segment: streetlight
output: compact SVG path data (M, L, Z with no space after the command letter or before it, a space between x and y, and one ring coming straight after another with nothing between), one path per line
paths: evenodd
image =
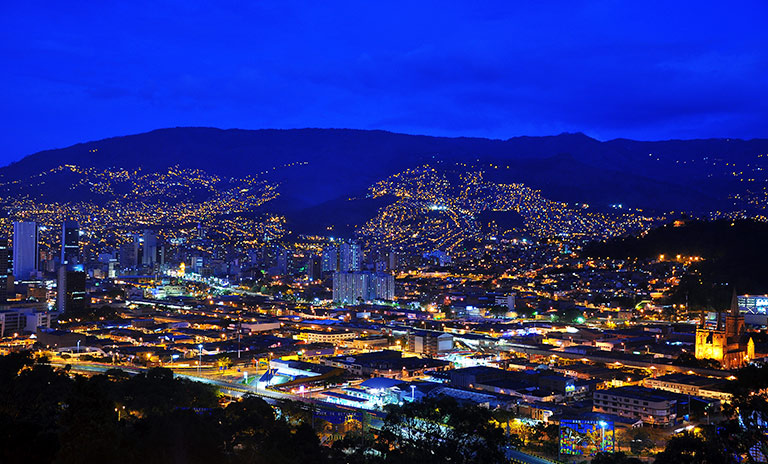
M415 390L416 386L415 385L411 385L412 398L412 402L416 401L415 400Z
M601 452L605 450L605 439L604 441L605 428L607 427L607 423L604 421L599 421L599 423L601 430L601 437L600 450Z
M201 370L202 357L202 353L203 345L201 344L198 345L199 355L198 370L198 374L200 374Z
M80 351L80 344L81 342L79 338L77 341L77 353L81 352Z

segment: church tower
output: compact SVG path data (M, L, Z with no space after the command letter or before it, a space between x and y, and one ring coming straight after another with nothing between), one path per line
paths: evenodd
M703 323L696 329L695 350L696 359L712 359L720 362L724 368L731 369L740 367L750 360L754 358L754 342L750 339L746 340L744 319L739 310L736 291L734 291L729 310L726 314L724 328L721 311L717 311L717 325L715 329L710 329Z
M743 335L745 328L744 323L744 319L739 310L737 296L736 292L734 290L732 297L731 306L726 318L725 330L726 334L729 339Z

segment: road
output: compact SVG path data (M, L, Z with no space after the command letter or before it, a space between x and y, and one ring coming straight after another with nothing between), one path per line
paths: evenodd
M509 448L507 450L507 458L514 464L557 464L557 461L553 461L536 456L521 452L521 451Z
M293 400L300 401L303 399L297 396L272 390L259 389L248 385L211 378L204 375L197 375L190 373L182 373L174 371L175 376L213 385L217 387L224 393L231 396L238 397L242 396L246 394L251 394L275 400ZM56 361L52 361L51 365L62 368L66 365L70 365L72 371L87 374L101 374L111 369L119 369L130 374L137 374L146 371L146 368L131 366L125 366L97 363L73 363L70 359L66 362Z
M190 380L209 384L217 387L220 392L227 396L238 398L248 394L259 396L272 405L276 405L279 400L289 400L309 404L317 410L322 410L345 414L366 414L370 421L369 425L373 428L380 428L386 415L382 412L362 410L329 403L312 398L272 390L262 389L239 383L208 377L204 374L192 373L182 373L174 370L174 376L185 378ZM97 363L79 363L56 361L52 361L51 365L58 367L71 366L71 371L89 375L102 374L111 369L119 369L130 374L138 374L147 370L146 368L131 366L125 366Z

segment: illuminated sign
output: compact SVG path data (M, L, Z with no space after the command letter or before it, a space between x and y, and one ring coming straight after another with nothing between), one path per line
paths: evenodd
M601 452L613 452L615 443L614 426L613 422L598 420L562 420L560 424L560 454L591 456Z

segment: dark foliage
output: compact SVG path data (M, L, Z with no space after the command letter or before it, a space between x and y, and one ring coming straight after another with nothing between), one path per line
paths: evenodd
M583 250L583 255L598 257L654 259L663 254L668 257L683 256L699 256L705 260L691 265L688 273L684 276L672 295L670 302L682 303L688 301L690 307L700 309L723 309L728 307L734 289L740 293L768 293L768 269L764 264L768 258L768 249L763 245L768 234L768 224L751 220L720 220L715 221L691 221L680 227L671 224L652 230L642 237L626 237L588 245Z
M128 377L118 370L88 378L77 376L72 378L64 371L54 369L24 352L0 357L0 462L68 463L99 462L140 463L296 463L323 462L326 456L314 432L305 425L292 426L288 422L276 419L273 409L260 398L247 397L224 408L219 407L216 391L208 385L177 378L167 369L152 369L145 374Z
M656 456L655 464L727 464L736 462L735 456L729 453L717 431L714 427L708 427L699 432L686 432L671 438L664 451Z
M482 408L460 406L451 400L431 400L391 407L382 429L376 436L364 427L336 442L333 447L322 447L316 432L310 427L313 405L287 403L280 405L280 413L260 398L248 396L221 408L216 392L211 386L176 377L168 369L156 368L132 377L116 368L94 377L70 376L66 370L54 369L42 359L35 360L26 352L0 357L0 462L80 463L84 462L157 463L259 463L284 464L337 462L358 463L504 463L506 447L521 442L516 436L508 437L498 428L490 411Z
M418 402L389 407L386 420L376 445L389 463L444 463L449 462L464 463L481 462L490 464L505 461L505 447L508 442L501 429L493 424L491 411L486 409L460 406L451 399L441 399Z
M682 352L672 363L673 365L697 368L712 369L720 369L722 364L717 361L710 359L697 359L694 354L686 352Z

